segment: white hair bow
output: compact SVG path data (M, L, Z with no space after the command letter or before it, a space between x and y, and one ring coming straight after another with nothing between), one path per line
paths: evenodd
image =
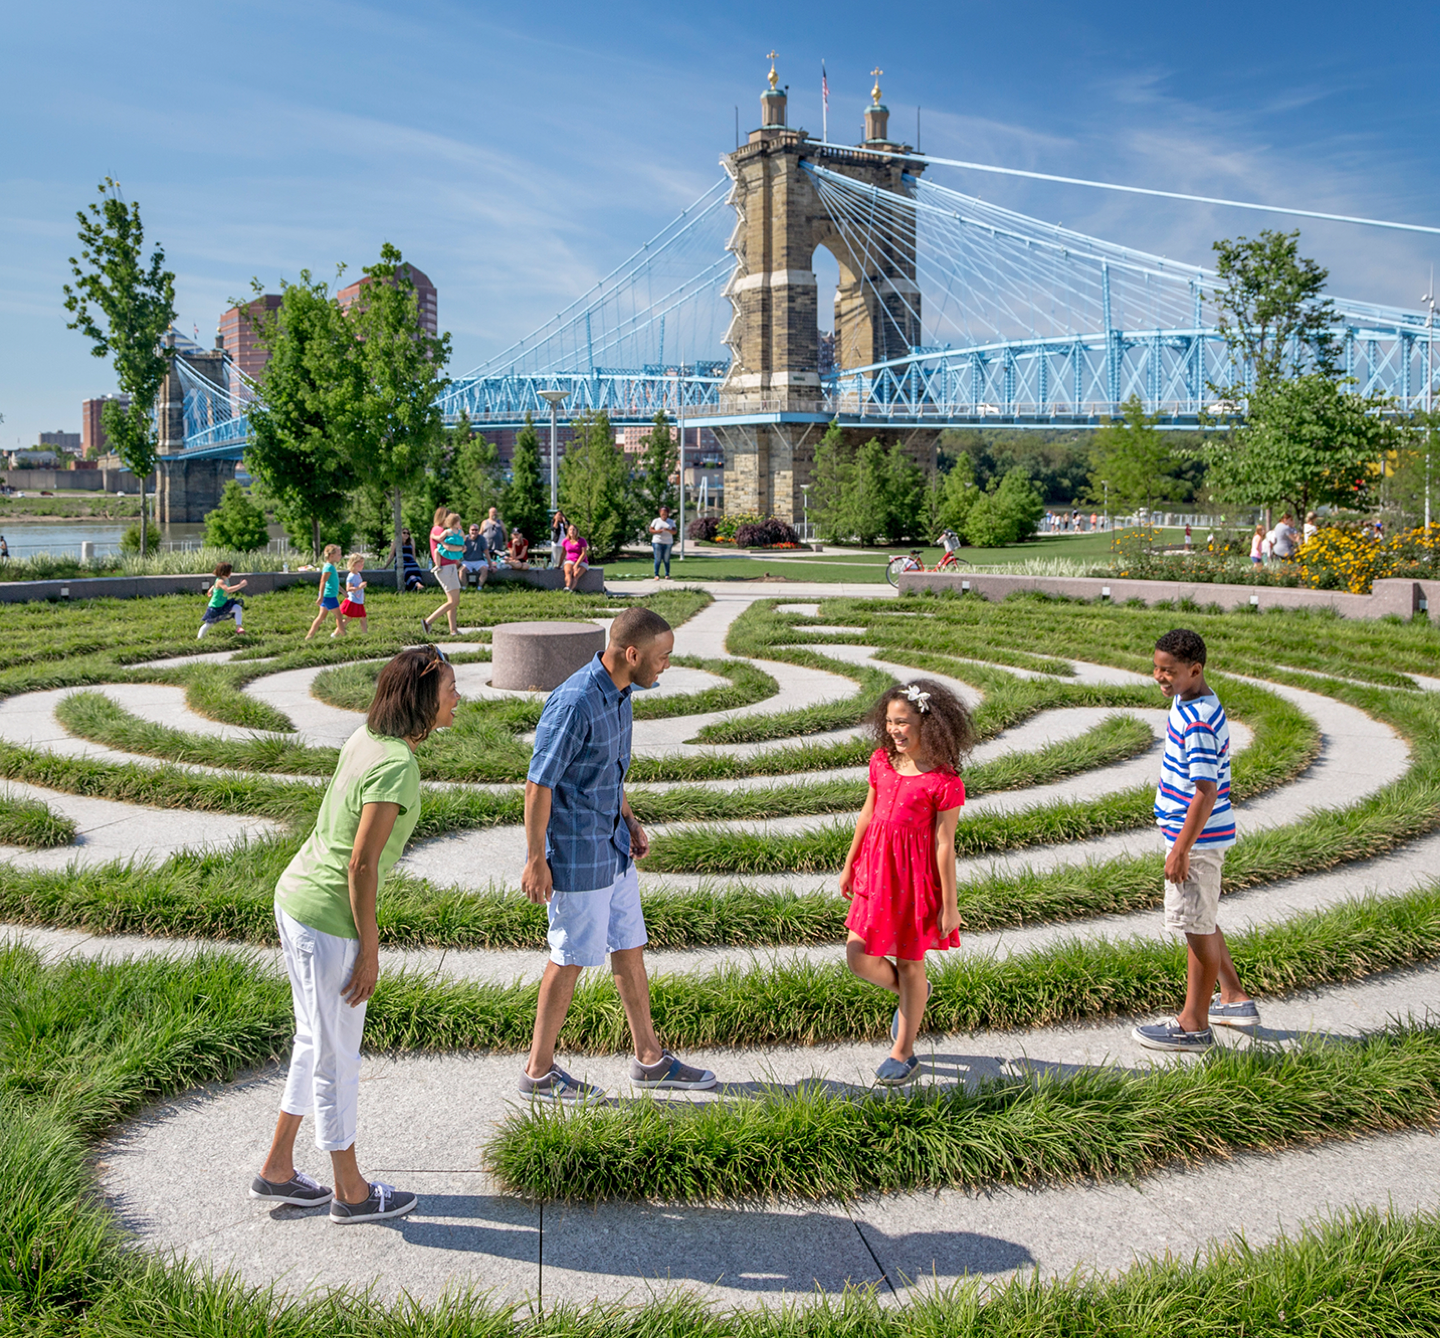
M921 713L927 713L929 709L930 692L921 690L917 684L912 684L905 687L905 693L909 702L915 705Z

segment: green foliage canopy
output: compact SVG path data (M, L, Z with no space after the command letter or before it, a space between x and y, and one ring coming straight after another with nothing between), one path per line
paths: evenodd
M510 527L519 529L532 544L545 542L548 538L550 518L547 482L541 466L540 441L531 417L527 414L525 424L517 435L511 465L511 479L504 490L501 511Z
M678 491L672 481L679 468L678 440L671 433L667 416L662 410L655 415L651 429L642 440L644 449L636 482L637 513L641 515L642 526L658 514L661 506L677 509Z
M992 480L990 490L978 496L970 507L966 522L966 535L972 545L979 547L1001 547L1027 539L1033 534L1044 511L1044 502L1023 466L1015 466L999 481Z
M248 551L263 548L268 542L269 536L263 512L252 503L239 483L231 479L225 486L219 506L204 516L206 546Z
M628 464L614 441L614 432L606 412L579 416L572 421L572 439L560 467L560 503L569 521L578 527L580 535L588 540L594 559L604 560L613 556L636 532L639 524Z
M1105 419L1095 434L1088 494L1092 502L1105 503L1107 482L1109 506L1122 514L1142 507L1152 510L1155 504L1188 498L1189 486L1179 475L1182 464L1168 444L1165 434L1155 427L1159 416L1147 416L1138 394L1123 403L1121 420Z

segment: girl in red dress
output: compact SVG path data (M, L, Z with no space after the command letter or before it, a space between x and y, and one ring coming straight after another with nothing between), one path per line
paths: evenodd
M869 763L869 790L840 879L840 892L849 899L847 961L852 973L900 997L890 1033L895 1044L876 1072L876 1081L889 1087L908 1083L920 1068L913 1052L930 991L923 962L927 950L959 947L955 851L956 827L965 792L958 770L976 740L972 720L963 703L940 683L922 678L909 685L892 687L880 698L869 719L878 743Z

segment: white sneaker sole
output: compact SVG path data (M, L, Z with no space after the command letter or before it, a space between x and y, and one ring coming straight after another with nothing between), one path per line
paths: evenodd
M708 1078L695 1081L656 1080L632 1079L632 1083L638 1088L653 1090L664 1090L668 1089L694 1091L710 1090L718 1085L718 1077L712 1076Z
M358 1215L352 1214L338 1216L332 1211L330 1218L332 1223L343 1225L381 1221L403 1216L414 1210L418 1205L418 1197L412 1197L408 1203L381 1211Z
M331 1202L333 1196L323 1196L306 1199L294 1196L270 1194L258 1192L252 1187L248 1193L250 1199L264 1203L289 1205L304 1208L327 1207Z

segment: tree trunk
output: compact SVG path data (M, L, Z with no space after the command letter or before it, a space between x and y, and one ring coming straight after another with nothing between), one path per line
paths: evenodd
M142 473L139 478L140 488L140 541L139 552L142 559L147 556L148 551L147 542L148 533L147 528L147 513L146 476Z
M396 588L397 593L404 591L404 562L402 550L402 523L401 492L398 484L393 491L393 540Z
M312 517L312 550L315 557L319 558L321 554L321 545L320 528L318 516Z

